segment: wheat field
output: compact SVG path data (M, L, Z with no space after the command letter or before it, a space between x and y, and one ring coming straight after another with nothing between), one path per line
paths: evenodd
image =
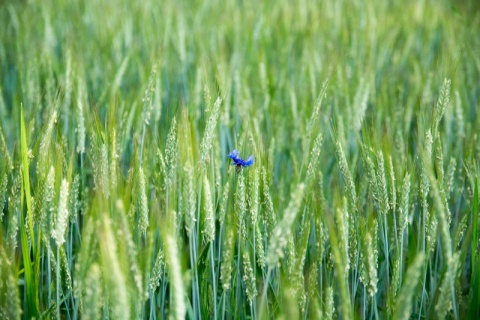
M58 0L0 1L0 319L470 319L480 318L479 190L480 160L480 8L478 1L359 1L143 0Z

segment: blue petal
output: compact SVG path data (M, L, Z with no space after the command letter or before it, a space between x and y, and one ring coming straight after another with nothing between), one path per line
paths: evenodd
M245 160L243 165L246 166L251 166L254 162L254 158L251 154L246 161Z
M228 153L228 157L234 160L237 159L238 155L238 151L234 149L229 155Z

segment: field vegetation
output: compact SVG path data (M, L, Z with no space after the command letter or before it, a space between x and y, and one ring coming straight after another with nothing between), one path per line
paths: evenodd
M480 155L480 7L477 1L236 1L29 0L0 2L0 319L169 319L476 319L480 313L479 195ZM235 148L245 161L252 154L254 164L238 169L228 156Z

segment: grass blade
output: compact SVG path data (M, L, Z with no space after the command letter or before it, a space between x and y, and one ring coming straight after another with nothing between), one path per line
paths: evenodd
M37 293L38 287L33 276L32 265L30 255L30 251L23 213L21 215L21 241L23 260L25 272L25 282L27 294L27 304L29 307L30 316L35 317L38 313L38 297ZM35 257L33 222L33 214L31 204L30 183L29 176L28 153L25 126L23 112L23 106L22 104L20 113L21 145L21 152L23 175L22 193L24 193L27 206L27 215L29 232L31 239L32 251ZM38 263L35 267L38 268Z

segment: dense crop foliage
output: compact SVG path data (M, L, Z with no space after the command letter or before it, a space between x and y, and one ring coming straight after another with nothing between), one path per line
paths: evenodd
M476 318L480 312L479 200L480 150L480 8L477 1L242 1L71 1L1 1L0 7L0 318L125 319L135 318L216 319L312 318L343 319Z

